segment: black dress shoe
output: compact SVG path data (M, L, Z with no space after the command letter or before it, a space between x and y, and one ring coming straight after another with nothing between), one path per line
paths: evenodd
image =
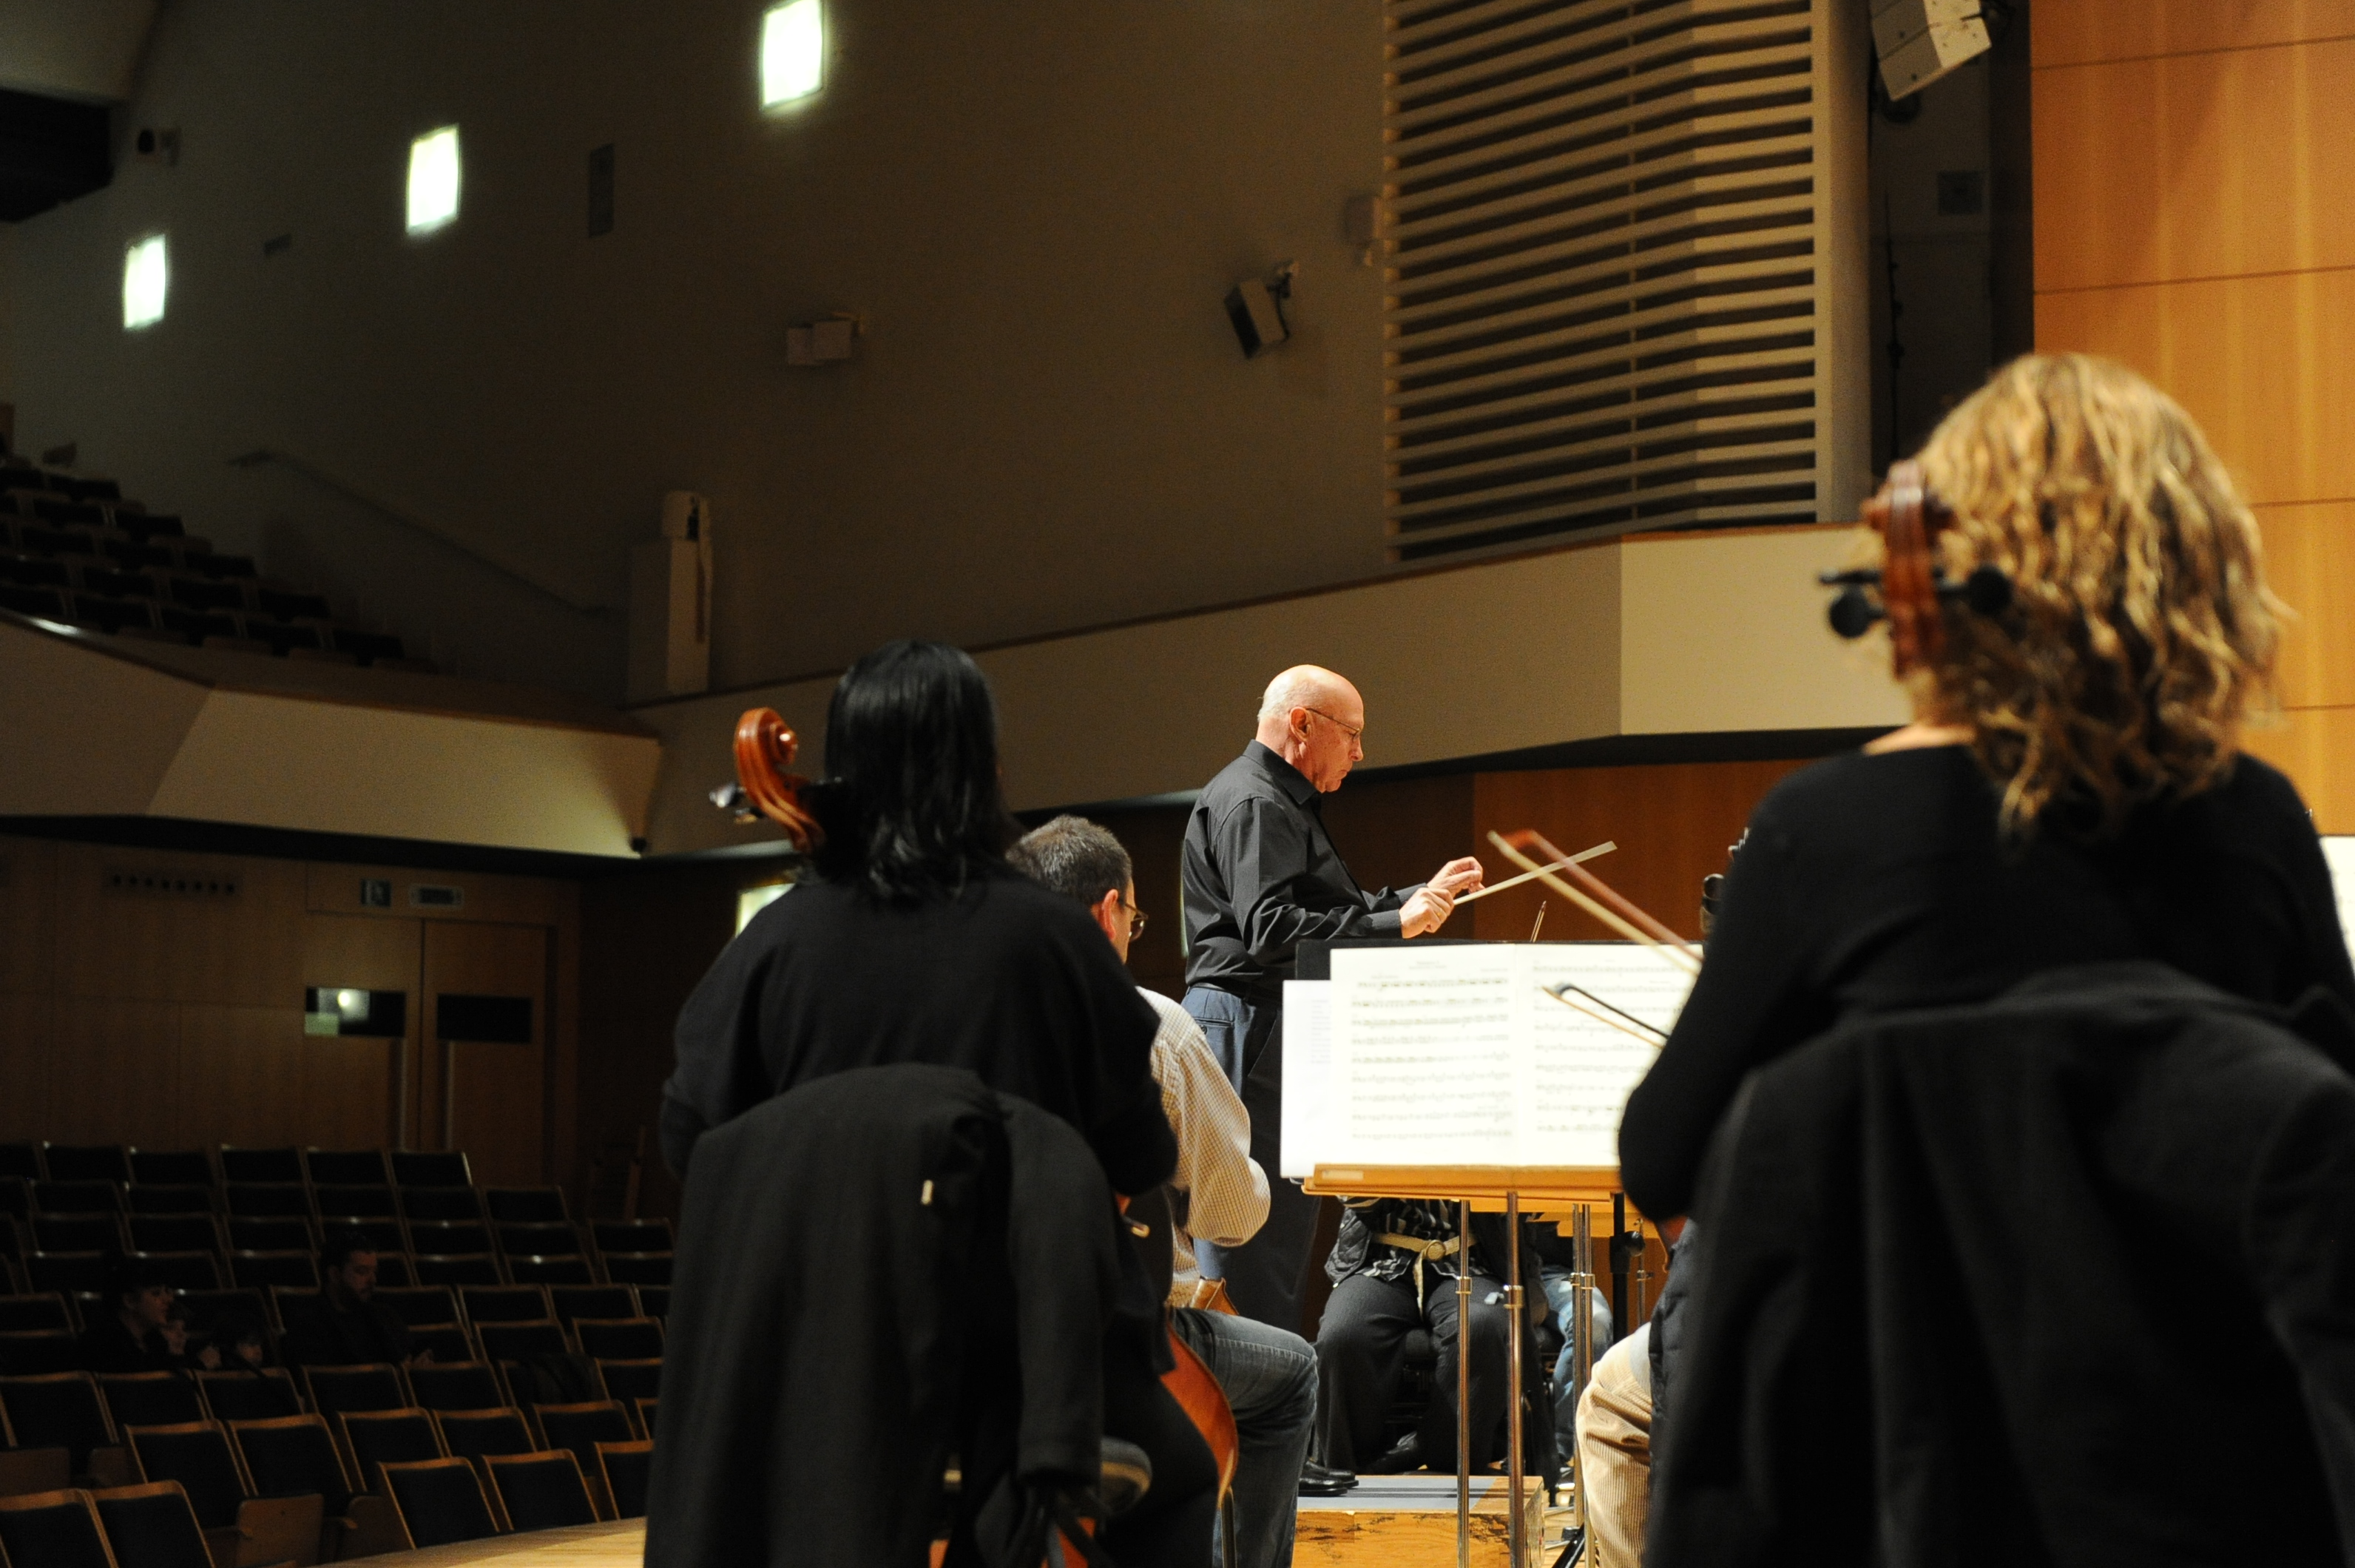
M1424 1463L1417 1433L1409 1433L1396 1443L1391 1449L1364 1467L1365 1473L1380 1475L1401 1474L1423 1468Z
M1355 1488L1359 1478L1351 1472L1328 1468L1311 1460L1304 1464L1298 1489L1302 1496L1339 1496Z

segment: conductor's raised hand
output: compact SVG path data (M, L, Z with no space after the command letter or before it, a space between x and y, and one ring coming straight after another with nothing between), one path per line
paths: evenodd
M1435 880L1417 890L1401 907L1401 931L1402 937L1412 938L1438 930L1453 911L1455 897Z
M1462 897L1465 893L1476 891L1484 885L1485 873L1480 862L1473 857L1465 857L1449 861L1425 885L1437 887L1448 894L1451 900Z

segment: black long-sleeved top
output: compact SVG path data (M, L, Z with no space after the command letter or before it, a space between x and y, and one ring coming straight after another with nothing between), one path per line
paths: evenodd
M1090 1143L1116 1190L1142 1194L1175 1170L1176 1149L1149 1061L1157 1022L1104 936L1076 903L1003 867L973 877L959 894L892 906L848 884L809 880L765 908L725 950L684 1006L676 1029L676 1070L666 1085L661 1128L665 1157L682 1174L698 1136L803 1083L853 1068L913 1061L959 1067L1071 1123Z
M1944 746L1838 757L1785 778L1760 805L1730 870L1701 975L1660 1057L1630 1100L1619 1132L1623 1179L1632 1200L1656 1218L1685 1213L1707 1141L1746 1072L1855 1015L1990 998L2041 970L2114 960L2156 959L2241 997L2283 1005L2322 985L2355 1005L2355 982L2316 831L2294 787L2277 770L2243 755L2227 783L2185 802L2143 811L2119 837L2091 845L2051 825L2017 848L1998 841L1998 794L1966 747Z
M1396 936L1401 929L1400 908L1417 887L1365 892L1350 874L1322 824L1319 794L1308 779L1256 739L1201 791L1188 820L1183 844L1184 914L1190 952L1186 981L1264 1003L1281 1000L1281 981L1293 977L1297 945L1303 941Z

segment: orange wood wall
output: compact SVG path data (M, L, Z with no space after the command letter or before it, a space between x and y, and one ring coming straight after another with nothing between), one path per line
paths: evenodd
M2289 771L2327 833L2355 833L2355 0L2038 0L2032 11L2037 347L2105 354L2150 376L2199 421L2244 487L2264 530L2271 582L2299 615L2285 649L2282 722L2253 732L2249 747Z

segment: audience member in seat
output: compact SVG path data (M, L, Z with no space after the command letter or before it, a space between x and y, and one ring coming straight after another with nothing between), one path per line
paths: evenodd
M250 1315L232 1310L218 1315L211 1323L209 1349L217 1353L217 1370L258 1374L272 1364L267 1326Z
M321 1255L323 1287L311 1310L290 1325L282 1347L289 1365L347 1365L369 1363L422 1364L432 1360L431 1349L418 1350L404 1321L389 1307L372 1300L378 1256L367 1236L349 1230L332 1239Z
M1279 1568L1292 1562L1298 1491L1316 1421L1317 1370L1314 1349L1296 1333L1231 1314L1191 1307L1199 1281L1191 1243L1196 1237L1224 1246L1241 1245L1261 1228L1270 1205L1267 1176L1250 1157L1250 1116L1197 1023L1176 1001L1139 987L1160 1020L1152 1048L1152 1066L1178 1145L1178 1168L1167 1185L1186 1199L1182 1211L1173 1201L1171 1328L1218 1379L1236 1418L1240 1448L1233 1487L1239 1568ZM1135 906L1132 859L1114 836L1097 824L1064 815L1027 835L1007 856L1011 863L1039 882L1082 902L1124 960L1145 919Z
M181 1371L217 1370L220 1364L220 1351L209 1341L190 1352L190 1329L186 1305L176 1299L160 1331L165 1345L176 1369Z
M122 1373L183 1370L165 1333L177 1293L138 1260L124 1260L111 1272L108 1296L117 1310L91 1323L79 1340L83 1366L95 1373Z

